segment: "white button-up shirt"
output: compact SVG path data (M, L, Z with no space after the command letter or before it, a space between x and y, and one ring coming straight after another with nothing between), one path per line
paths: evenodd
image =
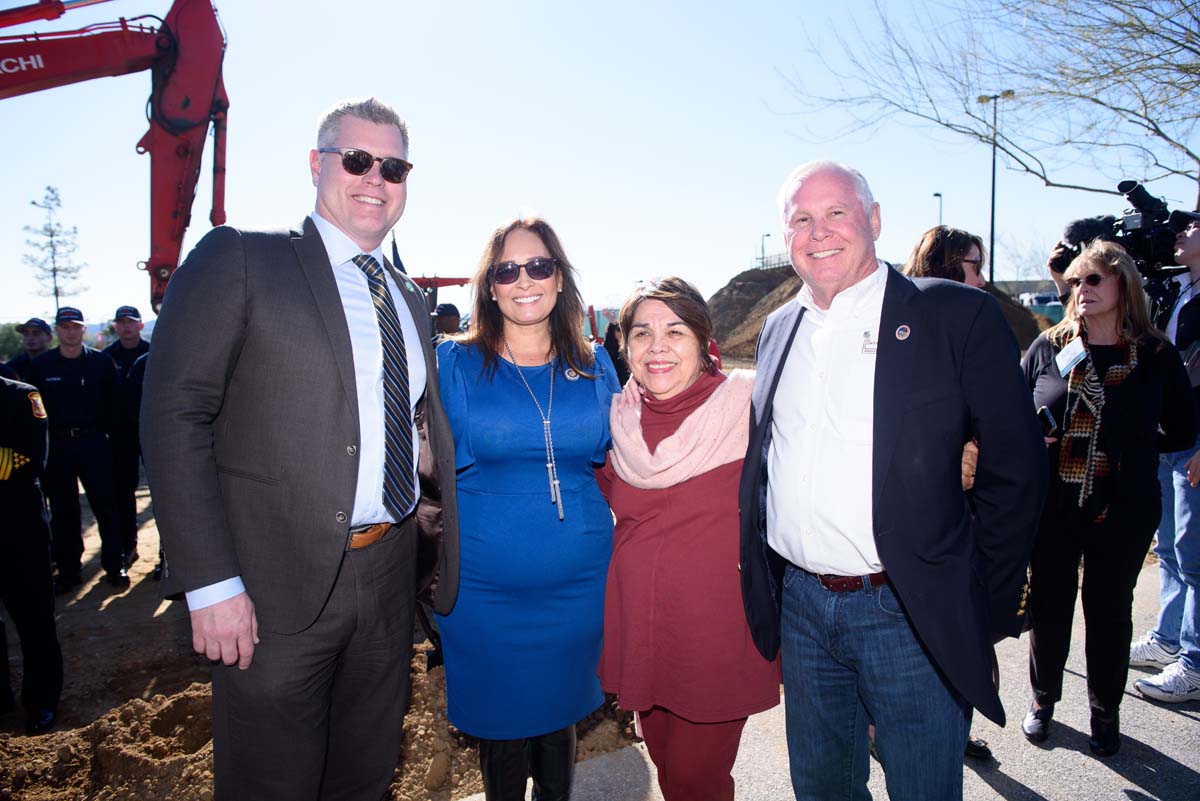
M880 261L874 273L835 295L828 310L818 309L806 284L794 300L806 309L782 369L772 408L772 443L768 454L767 535L769 545L790 562L813 573L858 576L882 571L873 535L872 476L875 366L883 299L889 267Z

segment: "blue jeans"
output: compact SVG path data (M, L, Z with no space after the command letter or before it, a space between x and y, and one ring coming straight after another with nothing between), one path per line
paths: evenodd
M963 798L963 752L969 731L970 707L942 678L923 648L890 585L849 592L828 592L812 575L789 565L784 576L781 647L789 760L794 793L797 801L862 801L872 798L866 786L870 770L868 724L876 724L875 744L891 801L957 801Z
M1157 624L1151 635L1162 644L1181 648L1181 661L1186 668L1200 671L1200 640L1198 636L1200 607L1197 603L1197 590L1200 585L1200 488L1193 488L1187 480L1186 465L1198 448L1194 447L1186 451L1161 454L1159 470L1163 510L1154 550L1158 558L1160 581L1160 611Z

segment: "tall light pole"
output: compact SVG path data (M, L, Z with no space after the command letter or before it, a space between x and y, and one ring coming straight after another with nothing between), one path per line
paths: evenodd
M760 257L759 268L765 268L765 239L772 235L769 233L763 233L760 238Z
M938 204L938 226L940 227L943 223L943 196L941 192L934 192L933 197L937 198Z
M992 150L991 219L988 254L989 258L989 283L994 285L995 233L996 193L996 173L998 126L998 99L1010 99L1015 97L1015 92L1009 88L997 94L979 96L976 101L982 104L993 103Z

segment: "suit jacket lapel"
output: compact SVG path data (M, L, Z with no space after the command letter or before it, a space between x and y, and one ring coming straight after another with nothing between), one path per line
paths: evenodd
M301 232L292 231L292 242L300 264L308 282L317 306L333 352L347 402L351 410L356 427L360 426L352 347L344 309L325 247L312 220L306 217L303 223Z
M769 376L769 382L756 387L754 400L757 413L756 426L769 425L771 407L778 385L784 360L788 354L804 312L803 306L791 300L788 310L778 320L776 324L778 331L774 336L763 339L761 350L757 356L757 369L760 375Z
M877 509L906 411L913 371L912 365L925 332L916 308L910 301L919 293L912 281L889 266L879 327L874 386L873 457L873 506Z

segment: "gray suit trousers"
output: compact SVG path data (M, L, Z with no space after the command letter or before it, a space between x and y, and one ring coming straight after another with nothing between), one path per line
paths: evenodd
M345 554L330 597L313 625L295 634L262 632L249 670L218 664L213 671L213 702L215 794L217 801L374 801L385 796L403 746L402 725L408 698L413 629L417 535L413 515L374 544Z

